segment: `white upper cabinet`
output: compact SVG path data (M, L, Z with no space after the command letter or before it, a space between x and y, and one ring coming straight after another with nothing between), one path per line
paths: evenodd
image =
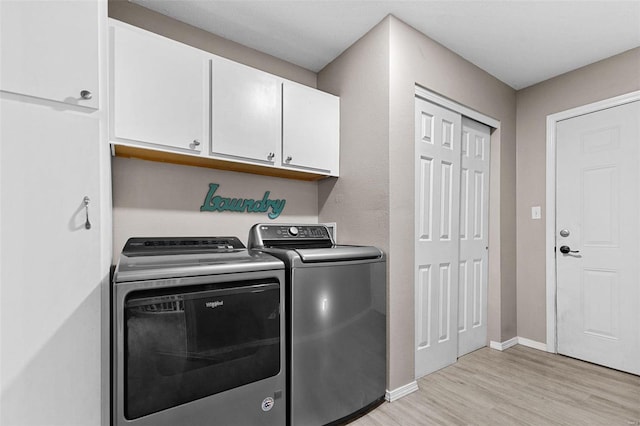
M97 109L99 104L98 94L99 52L99 2L91 0L55 1L0 1L0 90L14 93Z
M281 80L270 74L215 56L212 60L212 101L211 128L212 135L211 154L243 161L246 160L266 165L280 165L281 150Z
M208 81L209 73L207 56L203 52L193 48L120 22L111 20L110 29L110 49L111 55L110 70L111 140L119 143L143 145L148 144L176 148L188 153L199 153L208 141L207 123L209 91Z
M116 155L130 156L278 176L312 180L328 176L339 176L339 98L177 42L116 20L110 20L109 31L110 62L109 67L110 142L114 145Z
M339 130L340 114L338 97L296 83L285 81L283 85L283 109L282 166L305 169L313 172L327 174L333 176L339 176Z

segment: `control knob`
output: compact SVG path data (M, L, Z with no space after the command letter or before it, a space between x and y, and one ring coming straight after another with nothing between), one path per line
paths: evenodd
M291 226L288 230L289 234L293 236L297 236L299 231L297 227L293 226Z

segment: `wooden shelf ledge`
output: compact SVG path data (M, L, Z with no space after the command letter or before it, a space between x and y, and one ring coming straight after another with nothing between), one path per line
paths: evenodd
M230 171L254 174L307 181L316 181L328 177L326 175L303 172L292 170L241 163L205 157L201 157L142 148L113 144L113 147L115 156L126 158L133 158L151 161L201 167Z

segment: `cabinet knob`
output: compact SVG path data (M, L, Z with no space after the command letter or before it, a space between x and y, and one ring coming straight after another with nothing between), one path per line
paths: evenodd
M285 160L287 163L291 161L292 159L292 157L291 156L287 156Z
M273 160L274 156L275 158L275 154L276 153L270 152L267 157L267 158L269 161Z
M80 93L81 98L87 100L93 99L92 98L92 94L90 91L86 90L82 90Z
M197 140L193 140L192 144L194 148L200 145L200 142Z

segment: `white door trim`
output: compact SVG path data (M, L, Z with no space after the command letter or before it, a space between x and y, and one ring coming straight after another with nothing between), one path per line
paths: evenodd
M500 129L500 121L474 110L420 86L416 85L415 88L415 95L420 98L446 108L486 125L494 129Z
M563 120L640 100L640 91L635 91L626 94L556 113L547 116L546 125L546 244L546 307L547 317L546 348L547 352L557 353L556 295L555 231L556 204L555 199L556 177L556 122Z

